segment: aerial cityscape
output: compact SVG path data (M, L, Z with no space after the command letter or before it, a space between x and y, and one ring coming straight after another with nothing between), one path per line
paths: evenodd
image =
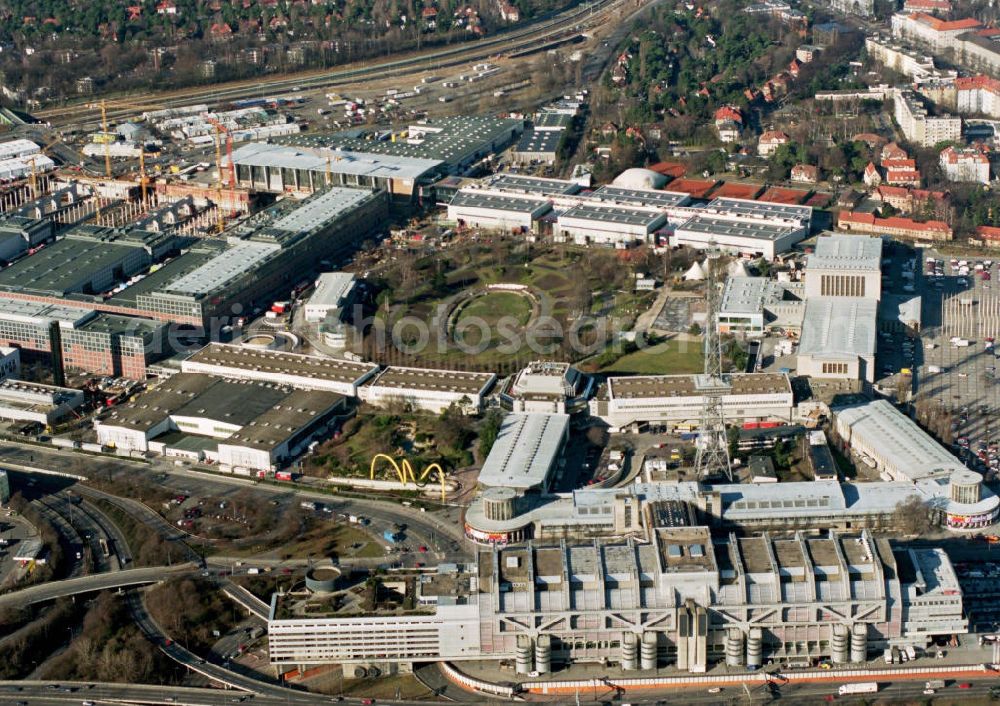
M0 705L478 704L517 701L558 704L983 704L1000 700L1000 147L1000 7L961 0L156 0L71 2L0 0Z

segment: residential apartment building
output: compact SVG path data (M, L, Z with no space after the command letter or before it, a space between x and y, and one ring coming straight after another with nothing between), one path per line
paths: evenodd
M894 14L891 20L892 32L893 36L924 44L936 52L955 51L958 47L957 37L983 27L976 19L968 18L952 21L946 21L925 13L919 12L913 14L899 13Z
M984 184L988 184L990 180L990 161L987 155L989 151L983 145L967 147L957 147L949 146L940 153L939 160L942 172L949 181L960 182L972 182Z
M896 238L939 241L952 240L954 236L952 228L946 223L934 220L919 222L912 219L899 217L880 218L868 213L859 213L848 211L840 211L837 218L837 227L844 231L877 235L887 235Z
M931 116L912 90L901 90L896 93L894 104L894 117L901 130L909 141L922 146L933 146L941 142L961 139L961 118L946 116Z
M980 75L972 77L958 78L954 81L956 92L956 111L961 114L982 115L995 118L1000 117L1000 81L988 76Z
M935 66L933 56L921 54L900 44L887 37L876 34L866 37L865 48L871 58L888 68L896 72L920 82L924 81L942 74Z

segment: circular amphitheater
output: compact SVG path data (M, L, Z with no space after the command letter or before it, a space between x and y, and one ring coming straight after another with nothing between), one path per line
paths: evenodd
M514 333L529 329L543 315L543 300L539 293L527 285L515 284L493 284L463 293L452 301L445 320L447 339L452 343L476 346L482 344L484 337L494 337L501 322Z

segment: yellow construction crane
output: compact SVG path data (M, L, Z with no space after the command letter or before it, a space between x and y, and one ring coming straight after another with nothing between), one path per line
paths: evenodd
M108 108L117 109L126 108L142 110L163 108L163 104L148 104L132 103L125 101L108 101L103 99L98 103L88 104L87 108L99 108L101 113L101 128L105 138L103 142L104 148L105 175L109 180L113 176L111 167L110 142L106 139L109 132L107 116ZM148 182L144 167L144 156L142 148L140 148L140 177L142 182ZM145 204L145 193L143 199Z

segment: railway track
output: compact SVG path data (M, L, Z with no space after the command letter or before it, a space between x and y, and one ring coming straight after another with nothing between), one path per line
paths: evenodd
M363 79L400 77L424 71L441 69L504 55L521 54L531 48L550 44L563 36L581 32L588 27L605 24L618 10L627 15L627 10L642 5L647 0L590 0L540 22L487 39L382 62L364 63L351 68L305 72L266 80L252 80L183 89L163 93L153 92L132 94L108 101L113 105L118 100L136 104L153 104L166 108L201 102L215 104L268 93L279 93L299 89L332 88L358 82ZM38 111L35 115L56 126L100 121L99 109L77 104ZM107 114L110 122L135 114L137 109L108 107Z

